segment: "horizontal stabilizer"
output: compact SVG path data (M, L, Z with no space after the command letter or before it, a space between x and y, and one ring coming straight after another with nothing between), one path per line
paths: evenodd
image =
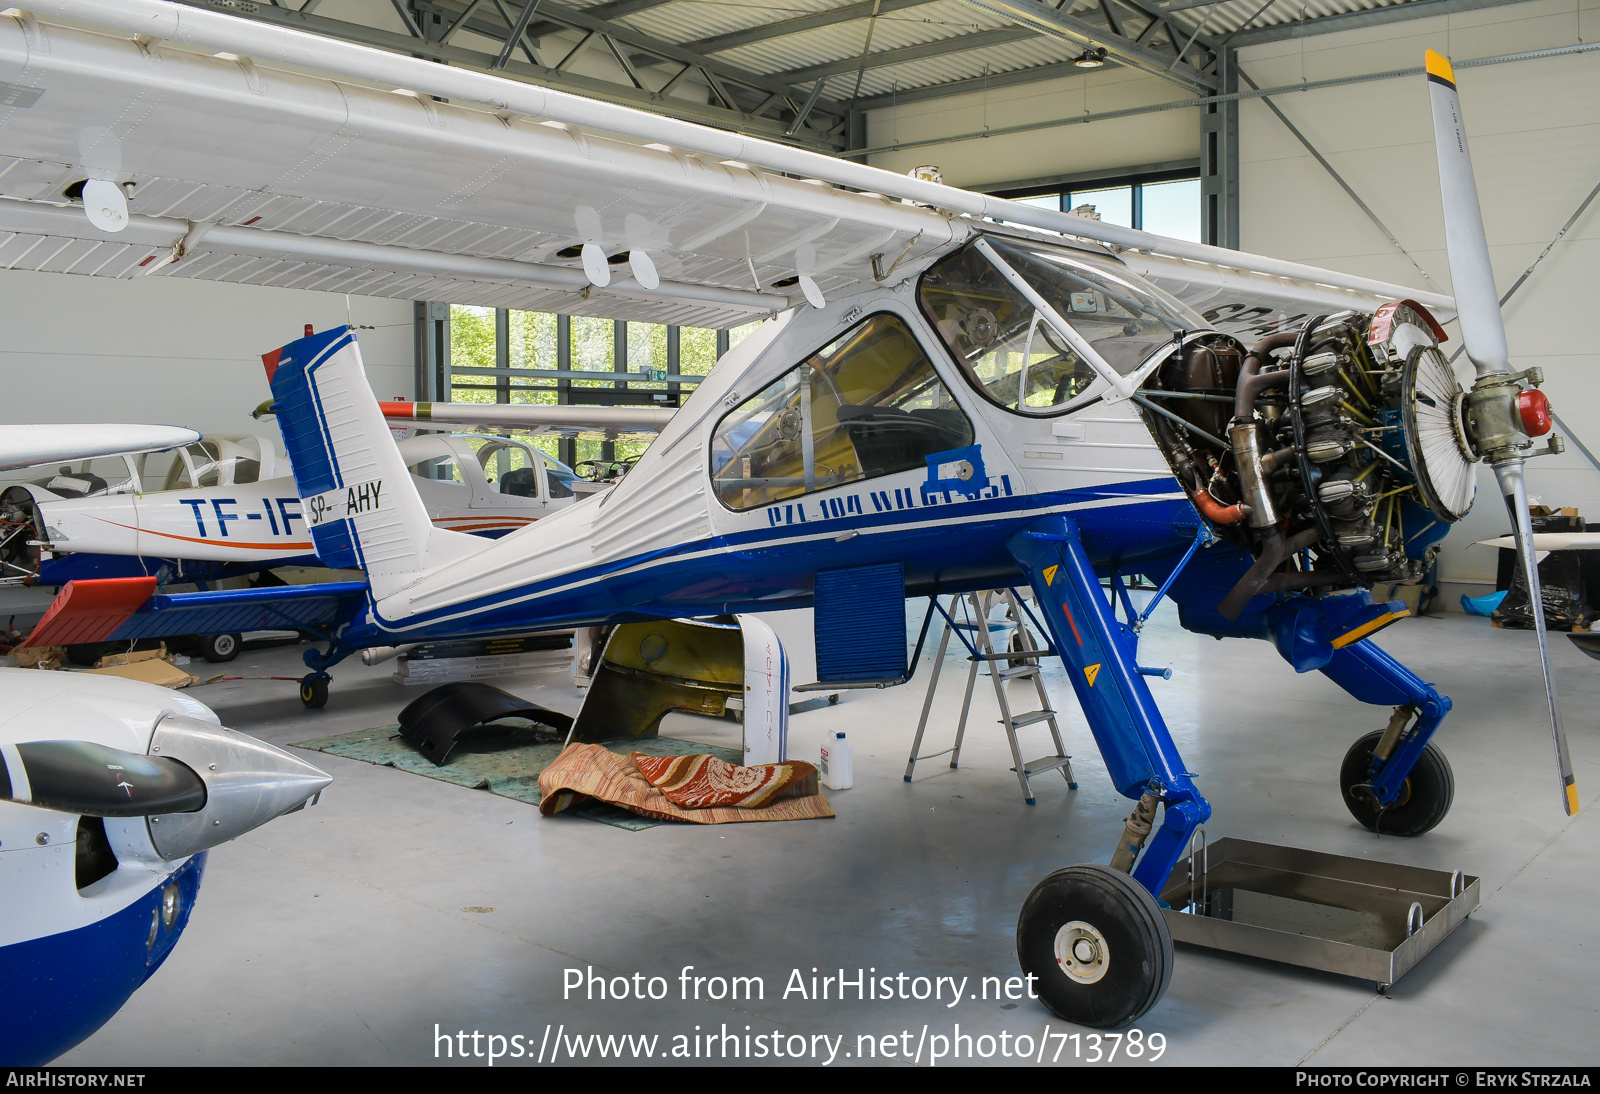
M156 578L141 576L70 581L58 594L22 646L29 647L62 646L105 641L150 599L156 588Z
M321 584L155 595L104 640L120 641L181 635L237 634L255 630L290 629L325 632L353 617L365 603L368 590L366 582L338 582Z

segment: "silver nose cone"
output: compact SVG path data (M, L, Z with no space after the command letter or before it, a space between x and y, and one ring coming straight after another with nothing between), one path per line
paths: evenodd
M191 855L242 835L279 816L302 808L331 783L333 778L315 766L264 741L199 719L174 714L163 717L152 735L150 755L178 761L193 770L206 784L206 803L197 811L151 816L147 822L152 842L164 859L175 859Z

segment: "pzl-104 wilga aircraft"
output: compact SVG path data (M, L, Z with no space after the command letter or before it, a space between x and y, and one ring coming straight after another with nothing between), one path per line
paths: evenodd
M1511 374L1449 65L1429 55L1456 301L1347 275L1154 236L527 85L154 0L40 0L32 8L137 39L0 19L0 79L38 96L0 116L0 154L14 158L0 224L95 256L69 267L125 277L156 261L165 276L215 277L714 326L777 314L722 359L616 489L490 544L434 527L407 475L346 329L326 331L266 355L273 396L316 550L327 565L364 567L368 582L325 587L304 611L330 634L302 694L326 697L327 669L358 648L433 638L815 606L819 643L850 633L853 680L881 684L907 677L904 598L1028 584L1119 792L1140 802L1110 865L1071 866L1044 879L1021 910L1018 956L1051 1010L1070 1021L1111 1027L1142 1015L1165 991L1174 958L1156 896L1210 808L1177 751L1137 664L1128 575L1152 578L1191 631L1269 640L1298 671L1320 670L1358 699L1393 711L1350 749L1338 785L1352 815L1370 828L1415 836L1435 826L1452 803L1451 769L1431 740L1451 703L1371 641L1403 608L1370 599L1372 583L1420 579L1431 548L1472 503L1478 461L1501 476L1535 589L1521 469L1549 422L1537 372ZM251 594L217 593L125 604L118 626L241 617ZM1437 346L1456 303L1478 381L1464 392ZM1577 802L1550 683L1549 694L1567 809ZM58 195L84 178L99 182L80 211ZM91 157L76 135L105 133Z

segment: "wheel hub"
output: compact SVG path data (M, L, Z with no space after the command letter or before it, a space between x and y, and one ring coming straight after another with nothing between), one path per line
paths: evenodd
M1106 975L1109 961L1109 950L1104 936L1096 927L1084 921L1070 921L1058 929L1054 947L1056 960L1063 973L1077 983L1086 985L1096 983Z

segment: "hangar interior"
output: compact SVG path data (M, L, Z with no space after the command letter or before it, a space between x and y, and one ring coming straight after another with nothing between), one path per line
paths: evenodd
M879 1039L867 1063L902 1063L930 1025L1034 1037L1057 1018L1036 999L820 1000L784 993L792 972L875 970L980 981L1018 973L1017 912L1042 876L1112 854L1132 804L1113 784L1062 659L1045 657L1039 677L1073 762L1069 781L1037 773L1026 805L990 685L978 682L959 768L935 759L903 778L920 715L936 752L954 731L968 656L921 594L905 601L909 682L793 693L785 758L811 762L843 735L854 757L853 786L822 790L835 817L803 823L617 827L401 769L380 757L290 747L392 726L424 689L401 682L394 663L341 662L318 710L296 695L304 644L252 642L212 667L196 653L179 666L213 681L186 691L232 727L310 759L335 780L316 805L212 849L184 940L117 1013L57 1061L69 1065L462 1063L448 1036L461 1029L548 1038L550 1026L601 1034L763 1033ZM1578 533L1600 515L1600 393L1590 327L1600 271L1600 105L1600 3L1593 0L1222 0L799 0L781 7L682 0L192 0L180 6L570 92L906 174L934 166L945 184L1118 225L1448 296L1454 292L1422 53L1432 48L1453 61L1496 288L1513 369L1540 368L1566 450L1528 462L1528 499ZM1317 672L1297 672L1266 642L1219 641L1184 628L1170 602L1150 613L1138 660L1172 673L1148 687L1210 804L1209 841L1232 837L1479 878L1478 910L1384 993L1359 977L1181 943L1160 1002L1120 1030L1164 1035L1164 1063L1295 1065L1584 1063L1594 1026L1596 821L1561 811L1535 633L1461 610L1511 581L1511 551L1477 544L1512 532L1491 467L1476 464L1477 501L1430 557L1425 599L1377 642L1454 704L1435 743L1453 767L1454 809L1424 836L1377 835L1350 817L1337 776L1350 743L1388 720ZM6 424L167 423L212 436L264 436L283 453L260 358L302 335L351 325L373 393L389 402L678 409L762 324L671 324L519 307L514 287L450 280L313 276L287 259L195 273L182 262L93 277L95 259L19 225L0 226ZM1594 661L1552 624L1549 647L1580 795L1600 759ZM627 477L648 436L502 431L583 475ZM585 699L565 654L482 678L528 702L572 717ZM786 647L793 685L819 679L811 608L761 614ZM594 999L563 985L570 970L667 978L668 1000ZM670 712L661 736L737 751L751 722ZM24 635L56 600L61 587L32 581L0 585L0 609ZM688 966L707 976L762 978L763 999L680 998L678 975ZM1017 712L1033 709L1033 686L1024 678L1001 685ZM1128 592L1137 610L1158 597L1146 581ZM1460 322L1448 320L1443 354L1461 346ZM6 472L4 486L37 478L38 469Z

